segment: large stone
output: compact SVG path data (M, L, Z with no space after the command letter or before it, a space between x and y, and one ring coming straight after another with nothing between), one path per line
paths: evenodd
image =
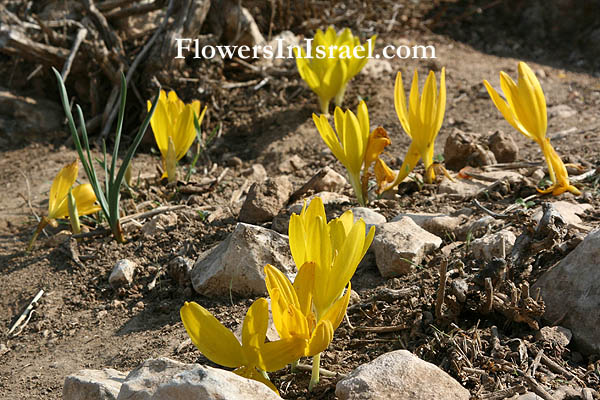
M116 288L122 286L130 284L132 282L134 273L136 268L136 264L132 261L127 259L122 259L117 261L109 277L109 281L110 285Z
M270 264L278 268L292 280L296 269L289 249L287 237L269 229L242 223L238 223L235 229L225 240L215 247L200 254L191 273L192 285L199 294L210 296L219 295L227 295L231 291L238 294L248 296L263 295L267 294L264 279L264 265Z
M122 384L125 379L126 374L113 369L93 370L84 369L73 375L66 376L63 388L63 400L116 400Z
M381 214L369 208L365 207L355 207L351 209L353 213L354 220L355 222L361 219L365 222L367 233L372 226L377 226L387 222L387 219Z
M496 160L494 154L478 143L479 139L479 135L472 133L467 133L455 128L447 138L444 149L444 163L447 168L457 171L468 165L476 167L495 164Z
M562 200L558 201L552 202L553 207L558 211L568 225L575 226L580 225L582 222L580 215L584 215L587 210L593 208L591 204L585 203L574 203L567 201ZM532 217L535 221L539 221L543 215L543 211L541 206L534 210L534 213Z
M187 364L162 357L160 358L147 360L129 374L122 386L118 396L118 400L191 400L212 399L216 400L245 399L253 400L280 399L278 395L262 383L244 378L225 370L208 367L197 364Z
M560 325L571 330L575 344L585 353L600 353L600 337L597 332L600 325L600 315L598 311L600 303L600 269L597 262L600 258L600 229L596 229L587 235L585 239L570 253L560 262L544 273L533 286L533 293L538 287L547 308L542 318L553 324L560 320Z
M285 205L292 190L292 186L288 179L282 175L273 179L269 178L264 183L253 183L249 190L247 197L241 208L239 215L239 221L254 224L270 221L277 215L280 209Z
M516 240L514 233L508 230L502 230L496 233L487 235L480 238L474 239L471 243L470 247L474 257L481 260L491 261L495 257L504 258L511 253L514 244Z
M377 227L372 246L375 255L377 267L383 277L394 277L407 274L413 271L416 265L420 264L426 254L438 248L442 243L442 239L428 232L420 227L409 217L404 217L397 221L382 224Z
M436 366L420 359L406 350L397 350L380 356L369 363L360 366L346 377L337 383L335 394L341 400L367 400L400 399L423 400L445 400L460 399L468 400L470 396L469 391L463 387L455 380L445 372Z
M488 145L493 153L496 159L500 163L508 163L516 161L518 157L518 147L513 139L512 135L507 134L502 131L497 131L493 134L492 134L488 140Z
M466 217L462 215L456 216L452 216L444 214L424 213L401 213L392 219L392 222L397 221L404 217L409 217L418 225L429 232L437 236L444 236L447 234L454 234L460 226L466 219Z

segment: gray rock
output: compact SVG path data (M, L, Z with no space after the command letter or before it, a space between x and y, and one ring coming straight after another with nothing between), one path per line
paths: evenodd
M397 221L404 217L409 217L418 225L434 235L444 237L447 233L454 234L455 232L466 219L464 216L452 216L444 214L424 213L400 213L390 221Z
M117 261L109 277L109 282L111 286L115 287L119 287L130 284L133 280L133 276L137 265L133 261L126 259L122 259Z
M474 239L471 243L470 248L474 257L483 260L490 261L495 257L504 258L511 253L514 244L516 240L516 236L510 230L502 230L496 233L487 235L480 238ZM504 250L502 249L503 245L504 240Z
M574 203L567 201L562 200L560 201L551 202L553 206L568 224L572 226L580 225L582 222L580 215L583 215L589 209L593 208L593 206L589 204L585 203ZM535 221L539 221L543 215L543 211L541 206L535 209L532 217Z
M389 60L383 59L370 58L367 63L364 67L361 72L367 76L371 78L379 79L382 76L391 75L393 71L392 65Z
M251 167L241 172L244 176L248 177L249 180L256 182L262 182L266 180L267 178L267 173L263 165L261 164L256 163L256 164L251 165Z
M353 212L354 220L355 222L361 219L365 222L366 226L366 232L368 233L369 229L373 226L377 226L387 222L387 219L381 214L366 207L355 207L350 210Z
M281 399L278 395L262 383L247 379L225 370L208 367L197 364L186 364L163 357L147 360L130 373L123 384L118 396L118 400L190 400L213 399L217 400L240 399L255 399L259 400L272 399Z
M565 347L571 342L572 334L570 330L561 326L545 326L540 329L536 334L536 339L550 343L560 347Z
M513 139L512 135L507 134L502 131L497 131L493 134L492 134L488 140L488 145L490 149L493 153L498 163L508 163L516 161L518 157L518 147Z
M235 229L223 242L200 255L197 260L191 273L192 285L197 293L208 296L219 295L228 295L230 290L235 293L246 296L263 295L267 294L264 279L264 265L270 264L278 268L292 280L295 273L295 267L289 248L287 237L269 229L242 223L238 223Z
M282 175L273 179L269 178L262 183L253 183L250 188L247 196L240 210L239 217L240 222L244 222L254 224L271 221L274 217L286 203L292 190L292 186L288 179Z
M360 366L343 379L337 383L335 394L341 400L377 400L382 399L441 400L461 399L468 400L470 396L469 391L463 387L455 380L445 372L436 366L420 359L408 351L404 350L399 350L384 354L369 363Z
M63 400L113 400L117 399L118 393L125 378L126 374L113 369L93 370L85 369L66 377L63 388Z
M468 199L476 196L480 191L485 189L487 185L480 181L472 179L456 179L452 181L444 177L438 188L438 193L442 194L446 194L455 199Z
M316 193L323 192L337 192L343 189L347 184L346 178L328 166L326 166L316 175L317 179L308 181L312 183L308 189L313 189Z
M600 229L596 229L588 234L580 244L557 264L544 273L533 286L533 293L540 287L542 297L546 305L546 310L543 318L551 323L561 320L561 325L571 330L575 343L583 353L600 353L600 337L597 332L600 325L600 314L597 307L600 303L600 269L597 262L600 258Z
M177 256L169 262L168 267L168 271L171 278L181 287L188 287L191 283L191 273L194 263L194 261L188 258L180 256Z
M476 167L495 164L496 160L494 154L478 143L479 135L472 133L467 133L455 128L446 139L444 150L444 163L447 168L457 171L468 165Z
M442 244L442 239L428 232L420 227L409 217L403 217L400 220L379 225L376 231L372 246L375 256L377 266L382 276L388 278L407 274L413 271L416 265L420 264L426 254L438 248Z
M476 196L481 190L485 189L495 181L504 181L513 184L517 184L524 181L525 177L519 173L512 171L496 171L482 172L478 171L477 174L486 180L479 180L475 178L469 179L457 179L453 182L446 178L441 182L438 191L441 193L446 193L455 198L468 198Z
M177 224L178 219L177 214L171 212L157 215L145 223L142 227L141 232L143 237L151 237L155 235L160 231L162 231L175 228Z
M522 394L518 394L509 398L508 400L543 400L543 398L532 392L526 392Z
M289 173L305 168L307 162L303 158L296 154L284 160L279 164L278 169L281 173Z
M553 106L548 108L548 117L551 118L555 117L563 119L569 118L577 114L577 111L565 104L561 104L559 105Z

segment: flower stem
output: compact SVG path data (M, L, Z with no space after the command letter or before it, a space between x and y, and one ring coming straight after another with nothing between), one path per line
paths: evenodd
M319 102L321 113L325 115L329 115L329 106L330 100L324 100L323 98L319 97Z
M296 373L298 371L297 367L298 369L299 360L296 360L291 363L290 368L292 373Z
M348 173L349 180L354 191L358 202L361 206L365 207L368 199L368 193L363 192L363 186L361 181L360 176L356 176L350 173Z
M320 353L317 354L313 356L312 370L311 379L309 385L309 391L313 391L311 390L317 385L319 381L320 363Z
M345 84L336 95L335 98L335 105L341 107L344 99L345 93L347 86L347 84Z

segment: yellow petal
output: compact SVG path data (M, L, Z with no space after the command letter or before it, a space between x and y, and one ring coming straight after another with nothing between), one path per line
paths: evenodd
M269 317L268 312L268 304L267 300L263 298L256 299L248 310L243 322L242 333L242 346L250 345L258 348L258 347L264 343L268 326Z
M96 203L97 199L92 187L90 183L87 183L76 186L72 191L74 197L77 205L78 216L87 215L100 211L101 207Z
M377 186L377 193L380 194L389 189L391 184L395 181L397 174L391 169L387 165L384 161L379 158L375 160L374 173L376 178Z
M296 265L299 266L303 265L307 260L306 236L302 219L299 215L293 214L290 219L290 222L288 227L289 243L292 256Z
M242 347L232 332L220 323L211 313L201 306L194 302L190 303L186 302L180 311L181 318L185 328L190 338L195 345L207 358L216 363L230 368L234 368L247 364Z
M48 216L50 219L61 218L68 214L67 207L66 198L69 190L75 182L78 174L78 162L76 159L75 161L61 169L54 179L50 190L49 201L49 207ZM64 206L64 212L62 211Z
M168 114L166 101L161 99L166 96L162 90L154 113L151 119L151 125L157 146L163 158L165 158L168 150L168 139L171 129L171 121Z
M298 301L298 305L302 313L306 316L311 313L312 300L312 296L314 289L315 269L316 267L314 262L309 262L304 264L300 267L293 284L293 287L296 293Z
M277 389L272 382L264 377L254 366L250 367L245 366L232 371L236 374L242 377L260 382L264 384L279 395L279 393Z
M405 93L403 85L402 76L401 72L399 71L396 77L395 87L394 94L394 100L396 112L402 126L405 131L409 137L412 137L408 117L408 112L407 110Z
M329 320L321 320L317 325L313 332L308 345L304 354L304 356L313 356L320 353L326 349L332 341L334 332L334 328Z
M282 339L275 341L266 343L262 346L260 356L260 361L257 366L263 370L270 372L278 370L295 361L304 355L306 346L306 338L291 337L286 339Z
M269 292L276 288L280 291L280 295L283 297L284 301L288 304L299 305L298 297L294 288L292 284L289 280L281 271L269 264L264 267L265 276L265 280L266 286Z
M347 288L345 294L334 302L330 308L326 311L322 318L323 320L327 320L331 322L334 332L341 323L344 317L349 301L351 290L351 284L349 283Z
M443 67L441 72L440 83L440 89L436 104L436 113L435 120L434 129L437 134L441 128L443 121L445 112L446 100L446 94L445 71L445 67Z
M178 117L176 126L174 132L173 139L175 146L177 161L184 157L191 146L196 137L196 133L194 123L194 113L193 108L189 105L185 105L182 112Z
M371 164L375 161L384 150L386 146L390 145L391 141L386 131L383 127L379 126L372 132L369 136L368 142L365 154L364 163L365 167L369 168Z

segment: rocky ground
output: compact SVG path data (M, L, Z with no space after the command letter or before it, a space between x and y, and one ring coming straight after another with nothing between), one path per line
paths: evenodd
M273 36L287 29L300 36L333 21L337 27L348 26L363 37L378 33L377 44L433 44L438 59L374 61L351 82L344 106L355 110L360 98L367 101L372 126L385 126L393 143L385 152L386 163L399 168L409 143L393 109L393 87L396 70L409 77L416 67L421 75L446 67L448 95L445 120L435 145L455 181L444 178L431 185L421 183L421 164L392 197L372 200L367 209L358 208L341 166L320 139L310 115L317 111L316 98L297 75L293 61L276 66L290 73L268 75L230 60L216 66L191 63L178 72L158 74L161 85L175 90L187 101L198 98L210 108L203 129L218 132L202 157L190 182L172 186L159 181L159 161L150 136L133 163L134 185L123 193L123 209L133 217L124 226L128 242L122 246L104 234L76 240L57 233L69 225L47 230L31 253L23 251L40 215L46 212L49 186L59 169L76 158L58 107L58 96L47 68L27 79L37 65L16 56L0 55L0 73L9 78L0 89L0 188L0 305L0 398L56 399L81 397L81 381L103 381L108 393L139 391L139 381L147 377L168 382L177 374L212 374L262 398L272 394L220 372L191 345L178 314L184 301L198 301L234 332L261 289L256 281L236 279L234 265L254 270L269 262L292 267L285 237L289 216L304 198L321 195L330 219L351 208L377 229L375 241L352 281L353 297L347 319L337 330L331 346L322 356L322 367L330 371L312 393L306 390L311 372L283 370L270 375L283 398L352 398L366 387L386 397L379 372L387 370L396 394L410 393L411 398L504 398L599 399L600 372L598 327L598 248L600 140L598 63L589 42L599 30L577 6L545 10L542 2L521 2L513 12L499 2L440 2L437 6L405 1L354 9L335 2L327 9L331 18L275 14ZM526 60L539 78L548 102L549 135L582 195L541 196L534 188L544 180L546 169L538 146L509 127L491 102L481 82L485 78L497 87L501 69L514 77L519 60ZM247 3L265 37L271 23L259 10L260 2ZM45 291L24 324L7 333L40 290ZM142 96L150 96L156 87L137 79ZM131 132L141 103L132 94ZM557 25L570 10L577 25ZM10 96L19 96L21 109L7 107ZM468 162L470 179L456 175ZM89 217L83 221L94 231L97 221ZM73 82L71 93L86 92ZM69 377L83 370L106 370ZM121 276L112 272L117 265L123 269ZM165 395L157 385L155 399Z

